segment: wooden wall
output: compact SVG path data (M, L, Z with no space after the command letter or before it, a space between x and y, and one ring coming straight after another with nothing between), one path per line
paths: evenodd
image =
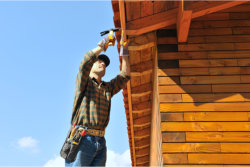
M220 167L228 165L245 166L250 166L250 63L250 3L238 6L223 11L208 15L192 20L188 40L186 44L177 44L176 35L176 29L170 29L160 30L157 32L158 40L158 54L159 56L158 65L159 93L160 101L162 140L162 148L164 163L166 167L177 166L181 166L190 167L207 165L208 166Z

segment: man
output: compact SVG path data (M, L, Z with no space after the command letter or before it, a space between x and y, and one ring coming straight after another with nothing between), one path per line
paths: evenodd
M105 71L110 62L109 58L103 54L99 55L102 51L106 51L106 50L110 44L114 45L115 39L113 32L112 32L103 39L103 40L99 42L97 47L89 51L85 54L83 59L80 65L79 71L76 79L75 94L72 117L71 122L72 126L84 128L86 131L86 135L83 136L79 144L79 150L77 153L76 160L73 162L69 162L65 159L65 166L105 166L106 160L106 156L107 152L106 143L104 136L105 129L108 124L109 120L110 109L111 101L112 96L119 92L123 88L125 87L127 82L130 78L129 74L130 74L127 46L121 46L121 50L120 55L124 57L122 57L122 69L119 75L118 75L113 79L109 82L102 81L102 77L105 75Z

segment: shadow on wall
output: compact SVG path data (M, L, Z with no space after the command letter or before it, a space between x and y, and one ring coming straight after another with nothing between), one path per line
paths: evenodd
M250 59L243 59L246 55L250 55L250 46L248 50L237 50L237 48L231 48L229 44L222 47L215 45L216 39L213 44L210 37L203 34L193 33L195 30L190 29L190 36L187 43L177 45L177 35L176 30L170 29L162 29L157 32L158 44L157 46L158 50L158 70L160 101L163 103L190 102L190 107L203 105L205 106L197 109L197 111L209 111L212 107L205 103L216 103L214 102L228 103L225 107L225 111L236 111L236 107L242 108L241 111L247 111L247 107L250 108L249 104L239 103L242 102L250 101L250 75L245 75L250 73ZM217 36L217 40L222 41L225 36ZM229 108L231 103L234 108ZM209 38L211 43L208 42Z

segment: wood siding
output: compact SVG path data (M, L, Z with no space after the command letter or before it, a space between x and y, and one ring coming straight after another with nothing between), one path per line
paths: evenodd
M162 30L158 30L157 35L158 59L158 80L161 118L162 144L162 149L164 165L168 167L174 166L179 167L183 166L188 167L208 166L212 167L237 166L250 166L250 4L241 5L192 20L187 43L177 43L177 36L176 29L168 28Z

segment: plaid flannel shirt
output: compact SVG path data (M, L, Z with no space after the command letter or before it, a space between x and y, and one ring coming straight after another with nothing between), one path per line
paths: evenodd
M119 91L125 87L127 82L131 78L125 71L121 71L116 77L109 82L102 81L99 85L95 79L90 77L89 74L94 63L97 59L96 55L92 51L88 51L85 55L80 65L76 80L75 91L75 95L74 99L72 116L71 123L73 125L80 125L85 126L89 128L94 129L104 130L108 124L109 121L109 117L111 101L112 96L119 92Z

